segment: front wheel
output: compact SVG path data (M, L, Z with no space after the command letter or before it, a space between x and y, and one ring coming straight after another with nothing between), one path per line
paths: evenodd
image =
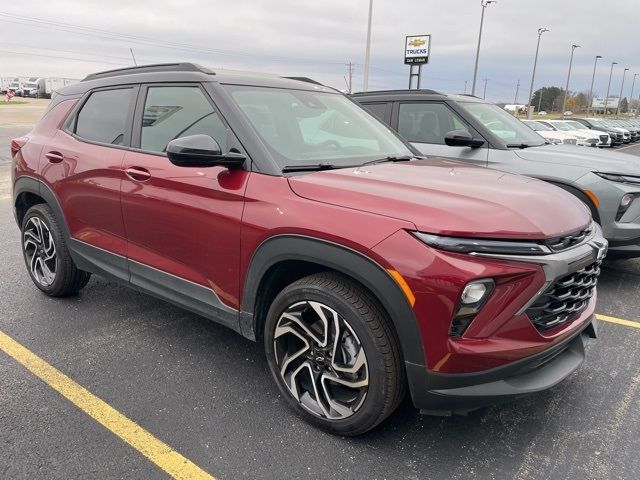
M90 274L77 268L72 259L61 230L50 207L45 204L37 204L28 210L22 222L22 247L25 263L32 280L37 287L46 294L54 297L70 295L77 292L85 286L90 278Z
M397 339L387 315L368 291L345 276L334 273L319 273L299 280L288 286L276 297L267 315L264 339L268 364L273 377L289 405L306 420L327 430L345 435L358 435L372 429L386 418L399 404L405 393L405 374Z

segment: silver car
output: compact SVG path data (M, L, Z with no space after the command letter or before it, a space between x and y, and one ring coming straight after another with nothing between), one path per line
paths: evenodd
M592 149L579 149L569 146L547 144L541 136L507 112L495 105L468 95L448 95L428 90L402 90L359 93L351 96L411 142L426 155L456 159L482 166L530 176L550 182L572 193L589 207L595 220L601 224L605 236L610 242L610 253L624 256L640 256L640 158L622 153Z

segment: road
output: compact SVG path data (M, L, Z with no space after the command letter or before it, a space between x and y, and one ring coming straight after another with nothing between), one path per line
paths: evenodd
M307 425L288 410L268 374L261 348L227 329L158 300L95 277L78 296L53 300L41 294L30 282L20 252L19 233L12 216L10 202L6 195L0 199L0 313L0 331L18 342L216 478L422 479L426 478L565 479L640 478L640 456L637 451L640 422L640 329L601 321L599 340L589 342L587 361L577 372L552 390L505 405L483 409L464 417L439 418L418 415L408 401L375 431L356 439L332 436ZM167 474L43 382L9 356L0 351L0 478L22 479L119 478L167 478ZM607 261L599 287L598 313L639 322L640 260ZM24 133L24 128L0 127L0 145L7 145L7 138ZM0 153L0 178L8 175L7 152ZM640 156L640 146L626 150Z

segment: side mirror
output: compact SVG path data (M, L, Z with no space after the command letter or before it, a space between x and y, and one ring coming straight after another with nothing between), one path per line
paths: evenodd
M467 130L454 130L449 132L445 136L445 141L446 145L450 146L467 147L476 148L481 147L485 143L484 139L477 139L472 136Z
M223 166L230 169L243 167L246 157L238 152L230 152L226 154L222 153L221 148L217 141L208 135L198 134L179 138L173 140L167 145L166 152L168 158L174 165L186 167L204 167Z

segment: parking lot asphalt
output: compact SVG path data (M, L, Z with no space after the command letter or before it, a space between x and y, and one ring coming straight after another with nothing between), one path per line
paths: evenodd
M21 257L18 229L11 214L11 202L0 186L0 258L0 330L216 478L315 478L338 479L511 478L640 479L638 436L640 429L640 328L600 321L599 338L589 343L586 362L579 370L551 390L509 404L480 410L465 417L438 418L418 415L408 400L376 430L356 439L332 436L307 425L288 410L269 377L261 347L214 323L153 298L95 277L79 295L64 299L49 299L32 286ZM12 357L0 351L0 478L105 478L167 478L165 472L27 370ZM607 260L599 285L598 313L636 322L640 322L640 260ZM7 138L21 134L21 128L3 126L0 130L0 178L7 185ZM624 150L640 156L640 145Z

